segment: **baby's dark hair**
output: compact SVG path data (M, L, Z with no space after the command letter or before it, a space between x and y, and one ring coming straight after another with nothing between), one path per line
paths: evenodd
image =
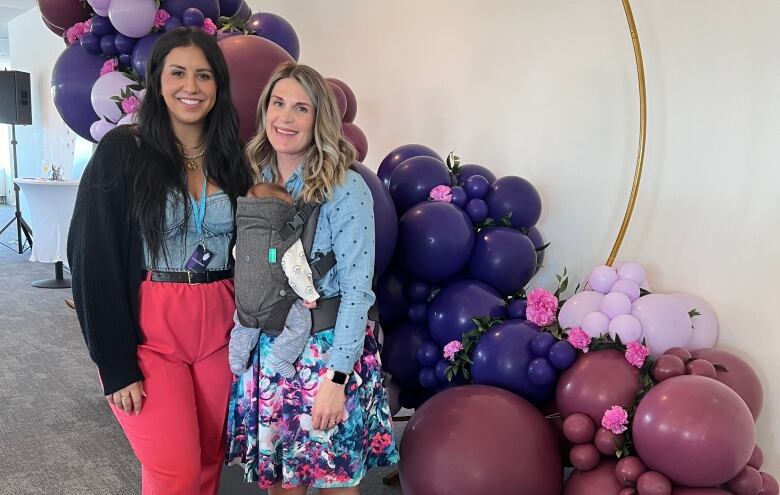
M292 198L289 192L281 185L273 182L261 182L251 187L247 192L246 196L249 197L259 198L272 197L282 200L290 204L292 203Z

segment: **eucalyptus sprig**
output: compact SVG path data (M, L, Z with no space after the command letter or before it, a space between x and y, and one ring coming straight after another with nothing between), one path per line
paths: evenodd
M469 382L471 379L470 368L473 363L471 356L474 347L479 340L490 328L503 321L503 318L473 318L472 320L476 327L472 330L463 334L461 340L462 349L456 353L452 360L452 364L447 368L446 373L448 381L452 381L455 376L459 374Z

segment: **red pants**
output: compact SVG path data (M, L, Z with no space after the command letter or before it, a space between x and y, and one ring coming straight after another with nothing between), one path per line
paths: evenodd
M228 363L228 343L235 306L232 279L199 285L143 281L140 290L140 324L145 341L138 349L139 366L145 378L143 384L147 397L139 415L129 415L116 407L112 408L142 466L142 494L147 495L217 495L225 447L224 431L231 380L231 374Z

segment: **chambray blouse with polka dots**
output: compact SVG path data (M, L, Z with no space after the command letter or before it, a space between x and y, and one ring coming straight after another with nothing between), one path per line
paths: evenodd
M350 373L362 352L368 311L375 301L372 285L375 256L375 233L372 195L362 177L355 171L349 170L344 183L334 188L332 198L321 207L311 253L326 253L333 251L336 256L336 265L321 279L316 283L316 289L323 297L342 296L341 303L337 317L333 343L326 362L327 368ZM303 191L303 167L299 165L284 184L294 199ZM268 182L273 180L270 167L265 167L261 173L262 180Z

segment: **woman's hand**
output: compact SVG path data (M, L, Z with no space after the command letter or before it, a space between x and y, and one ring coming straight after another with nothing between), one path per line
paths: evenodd
M347 418L347 413L345 405L345 396L344 385L334 383L323 375L314 402L312 409L312 428L319 430L327 430L333 428Z
M147 396L143 388L143 381L137 381L118 391L106 396L108 403L116 406L129 415L133 410L136 415L140 414L144 400Z

